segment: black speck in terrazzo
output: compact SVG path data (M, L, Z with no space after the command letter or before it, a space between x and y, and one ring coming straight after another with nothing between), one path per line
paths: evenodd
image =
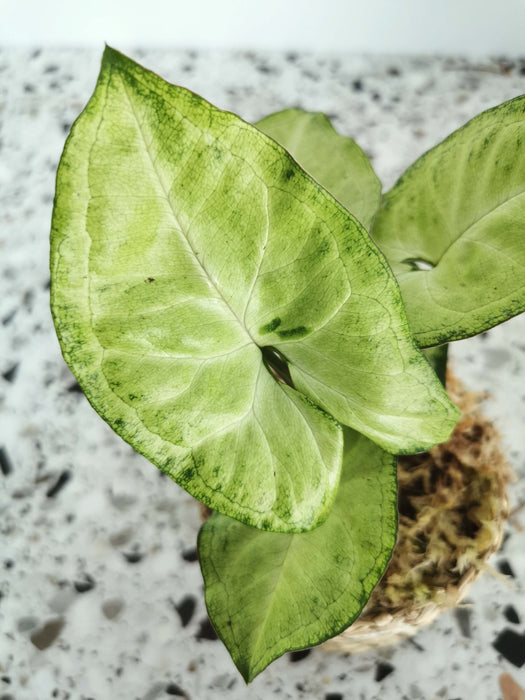
M507 605L503 612L506 619L510 622L514 624L520 624L520 619L518 613L512 605Z
M13 383L16 378L17 372L19 367L19 363L15 363L7 370L3 373L2 372L2 376L8 383Z
M2 320L2 325L5 326L9 325L15 316L17 312L17 308L15 308L5 315Z
M1 677L2 682L7 684L11 684L11 679L9 676L5 675Z
M411 638L410 637L407 641L407 643L414 647L416 649L421 652L425 652L425 648L420 644L413 639Z
M4 568L8 570L13 568L14 566L14 561L10 559L6 559L5 561L4 559Z
M374 678L377 683L381 681L395 671L394 666L386 662L379 662L377 665Z
M309 80L313 82L319 82L321 77L317 74L311 71L307 70L302 70L302 75Z
M196 548L191 548L193 549L188 549L183 551L182 553L182 557L184 561L189 562L194 562L198 561L198 554Z
M38 624L38 618L30 616L25 616L17 619L17 631L23 633L28 632L34 629Z
M195 611L196 605L196 599L192 596L187 595L178 603L173 603L175 609L179 616L181 621L182 627L186 627L191 620Z
M14 696L11 694L3 694L0 696L0 700L16 700Z
M8 476L13 470L12 464L8 454L4 446L0 446L0 470L4 476Z
M387 69L387 74L390 76L394 77L398 77L402 74L399 68L394 66L392 66Z
M109 540L110 543L113 547L118 548L128 544L133 534L133 530L130 528L125 528L125 529L118 531L109 535Z
M71 393L77 393L82 394L83 392L78 382L77 383L76 381L72 383L67 387L67 391Z
M102 605L102 611L104 615L108 620L112 620L116 618L122 611L124 607L124 604L122 600L118 598L115 598L104 601Z
M525 662L525 634L520 634L513 630L506 628L499 634L493 643L493 647L511 663L520 669Z
M89 573L84 573L81 580L75 580L74 585L75 590L79 593L84 593L88 592L93 589L97 585L94 579Z
M462 635L467 638L471 638L471 626L470 621L471 617L471 613L470 609L463 607L458 607L454 609L454 615L455 617Z
M324 700L343 700L343 695L340 693L328 693L324 695Z
M123 553L123 555L127 562L131 564L135 564L139 562L143 559L143 555L141 552L137 551L133 551L131 552Z
M181 697L188 697L184 690L181 689L178 685L174 683L171 683L166 686L165 691L167 695L169 695Z
M62 125L62 130L64 134L68 134L71 128L72 124L69 122L63 122Z
M44 74L49 74L58 72L59 69L58 65L54 64L48 64L44 69Z
M33 85L29 84L25 84L24 87L24 92L29 93L29 94L35 92L35 88Z
M293 663L298 662L310 655L311 651L311 649L304 649L302 650L294 651L289 654L289 660Z
M199 622L199 629L194 637L198 640L217 640L218 638L217 634L210 621L207 617Z
M499 549L500 554L504 549L506 545L506 544L510 537L510 533L507 531L505 531L503 535L503 537L501 545Z
M31 311L33 307L34 299L35 295L33 290L27 290L24 294L22 299L22 303L27 310Z
M377 92L374 92L371 97L372 97L372 100L376 102L380 100L381 99L381 95Z
M46 495L49 498L54 498L64 487L68 483L71 478L71 472L68 470L64 470L60 475L54 484L47 490Z
M261 73L264 74L275 74L276 70L266 64L260 64L256 65L256 70Z
M352 88L355 92L359 92L363 91L363 82L361 79L357 79L352 82Z
M497 567L500 572L505 575L511 576L511 577L515 578L515 574L508 560L501 560L501 561L497 563Z
M42 651L52 645L59 635L64 626L64 620L61 618L55 618L44 623L44 625L32 633L30 637L31 641L36 648Z

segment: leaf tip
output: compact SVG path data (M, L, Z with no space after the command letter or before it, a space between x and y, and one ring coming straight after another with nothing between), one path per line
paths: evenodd
M102 70L107 67L116 68L127 65L136 65L133 60L108 44L106 42L102 58Z

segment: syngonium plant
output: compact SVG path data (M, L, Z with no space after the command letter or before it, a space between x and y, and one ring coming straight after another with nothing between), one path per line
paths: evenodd
M70 131L58 170L51 239L52 311L63 354L93 407L119 435L191 494L215 511L200 531L198 546L209 616L246 682L285 652L315 645L347 628L359 614L388 563L397 536L396 456L425 450L449 438L459 415L430 364L442 371L448 342L472 336L525 309L525 168L525 97L520 97L479 115L413 164L386 196L364 153L351 139L338 135L324 115L293 109L274 114L253 126L184 89L168 83L111 48L106 48L95 92Z

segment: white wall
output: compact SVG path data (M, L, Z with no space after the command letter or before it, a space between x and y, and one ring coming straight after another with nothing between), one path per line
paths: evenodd
M216 0L49 0L0 0L0 44L100 45L104 41L117 45L140 45L144 46L262 48L283 49L420 53L465 53L471 55L525 55L525 0Z

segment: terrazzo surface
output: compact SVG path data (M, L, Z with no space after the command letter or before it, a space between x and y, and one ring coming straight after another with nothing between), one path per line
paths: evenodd
M317 650L287 655L273 664L247 688L207 622L195 546L200 517L196 503L115 435L89 406L61 356L49 313L48 238L56 167L68 128L92 93L101 51L47 50L0 50L0 700L84 699L113 700L182 697L200 700L320 699L488 700L503 697L499 679L505 673L525 688L525 552L525 509L518 510L525 501L525 318L519 317L477 338L453 345L452 356L456 370L469 387L492 393L485 411L495 418L518 481L511 486L511 506L517 510L506 528L504 547L490 562L506 579L486 575L469 591L467 607L446 614L410 641L390 649L349 656ZM250 121L290 105L329 113L339 131L353 136L366 151L387 188L415 157L481 110L525 92L525 63L491 59L474 64L458 59L306 55L302 54L141 51L119 47L171 81L182 84Z

